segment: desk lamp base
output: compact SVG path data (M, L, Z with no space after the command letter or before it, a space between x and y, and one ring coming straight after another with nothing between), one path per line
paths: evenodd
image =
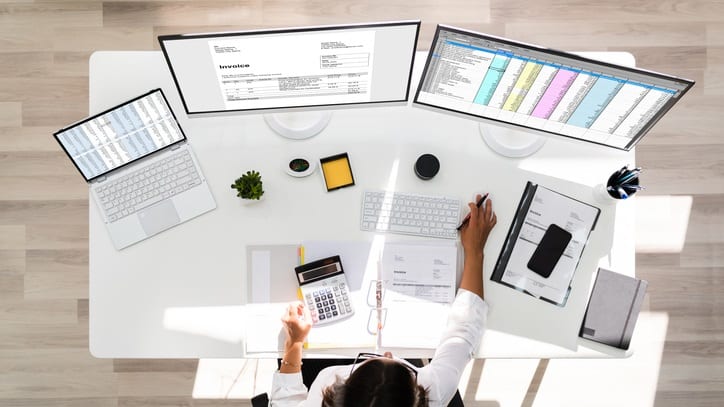
M491 149L502 156L512 158L520 158L529 156L538 151L546 142L546 137L537 136L521 130L515 130L504 127L480 123L479 128L482 138Z
M280 136L291 139L300 140L310 138L318 134L327 126L331 119L332 112L326 111L310 112L277 113L264 115L264 119L269 127Z

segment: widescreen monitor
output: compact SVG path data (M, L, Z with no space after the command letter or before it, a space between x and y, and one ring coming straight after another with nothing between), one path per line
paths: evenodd
M625 67L586 58L573 54L452 27L438 25L413 103L463 115L481 121L561 136L627 151L632 149L661 117L694 85L693 81L631 67Z
M219 33L159 36L160 44L188 114L231 112L268 112L278 110L303 109L349 105L407 101L420 21L401 21L350 25L307 27Z

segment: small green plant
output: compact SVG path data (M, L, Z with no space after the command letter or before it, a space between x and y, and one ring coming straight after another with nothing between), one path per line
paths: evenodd
M237 196L244 199L259 200L264 193L262 186L262 181L259 172L251 170L253 171L248 171L234 182L231 186L232 189L236 189L238 191Z

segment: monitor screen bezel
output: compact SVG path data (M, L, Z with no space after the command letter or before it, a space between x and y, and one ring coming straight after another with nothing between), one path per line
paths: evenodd
M419 37L421 20L402 20L397 21L351 24L281 28L226 32L187 34L159 35L158 39L162 52L187 115L213 115L233 113L293 112L308 109L317 110L332 107L348 107L366 105L379 105L383 106L409 102L413 70ZM414 43L411 51L408 76L404 99L362 102L326 104L320 104L293 106L268 107L253 109L231 109L196 111L190 111L165 46L166 41L174 41L191 39L218 38L257 35L283 34L305 32L356 29L398 26L412 26L416 27Z
M604 146L618 150L629 151L635 147L638 143L649 131L694 85L696 81L634 67L629 67L584 57L573 53L522 42L496 36L444 25L438 23L413 100L413 106L417 105L437 111L443 111L461 117L471 118L482 123L489 123L509 128L529 130L546 136L553 135ZM422 102L418 100L422 84L428 71L432 57L432 51L439 38L439 34L443 30L449 31L502 43L535 51L548 53L557 56L569 58L583 62L590 63L607 67L667 80L677 81L687 85L677 98L673 98L633 137L626 146L622 148L603 143L542 129L531 127L516 123L492 118Z
M65 127L53 133L55 139L86 182L92 182L105 176L115 171L119 170L147 157L176 145L187 141L187 138L169 102L161 88L155 88L141 95L109 108L97 114L88 117ZM85 175L59 138L60 134L65 132L113 111L119 109L136 101L142 99L151 95L156 92L160 92L162 98L166 104L181 134L182 138L179 140L136 158L126 163L90 178Z

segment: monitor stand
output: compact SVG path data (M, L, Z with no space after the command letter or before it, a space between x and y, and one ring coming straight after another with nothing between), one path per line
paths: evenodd
M483 123L479 123L479 129L482 138L491 149L502 156L512 158L521 158L531 155L540 149L546 143L546 138L532 134L523 130L516 130L505 127L487 124Z
M332 111L312 111L310 112L299 112L283 113L265 114L264 118L268 126L279 135L291 139L300 140L310 138L318 134L327 126L331 119Z

